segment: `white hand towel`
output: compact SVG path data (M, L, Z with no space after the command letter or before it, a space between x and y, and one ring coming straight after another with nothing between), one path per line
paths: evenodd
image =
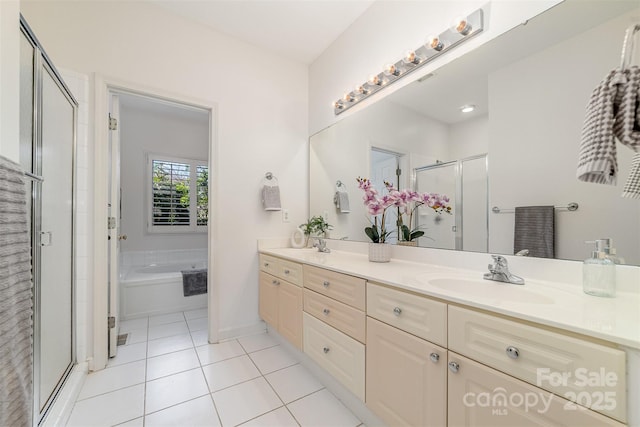
M265 211L277 211L281 210L280 191L278 186L272 186L264 185L262 191L262 200Z
M348 192L337 190L334 196L334 202L338 210L342 213L350 213L350 206Z

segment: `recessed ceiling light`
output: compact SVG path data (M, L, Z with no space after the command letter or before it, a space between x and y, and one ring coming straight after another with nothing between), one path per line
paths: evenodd
M474 111L476 107L475 105L465 105L461 107L460 108L461 112L464 113L468 113Z

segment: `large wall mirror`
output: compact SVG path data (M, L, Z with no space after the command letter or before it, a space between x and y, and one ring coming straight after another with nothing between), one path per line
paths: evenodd
M320 132L310 138L310 215L325 215L333 226L330 238L369 242L363 230L370 222L355 178L368 177L373 181L390 180L399 187L448 194L453 208L451 216L420 208L414 221L426 235L417 239L417 246L508 254L514 254L515 207L528 206L554 206L553 258L580 260L589 257L591 249L584 241L608 237L612 239L618 255L627 264L640 265L640 200L620 197L630 169L633 151L618 143L618 177L616 186L586 183L576 180L576 169L585 109L592 91L610 70L619 66L625 29L638 20L640 10L637 1L573 1L564 2ZM338 209L333 201L338 180L344 184L340 189L348 194L349 209ZM460 106L474 104L476 109L469 113L461 113ZM640 64L639 41L636 45L635 60ZM577 210L568 209L575 202Z

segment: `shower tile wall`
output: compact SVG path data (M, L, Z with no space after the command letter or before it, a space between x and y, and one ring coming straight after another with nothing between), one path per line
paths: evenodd
M59 69L63 79L78 102L79 106L78 110L76 152L76 200L75 233L75 263L76 285L75 293L76 305L76 355L78 364L87 360L87 345L89 338L88 309L91 305L91 293L89 287L89 273L93 267L92 259L93 253L93 230L90 225L93 214L93 177L91 172L93 168L93 150L88 140L89 118L89 79L87 75L82 74L68 70Z

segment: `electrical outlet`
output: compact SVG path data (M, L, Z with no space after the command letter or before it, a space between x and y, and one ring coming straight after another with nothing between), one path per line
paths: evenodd
M290 221L289 210L287 209L282 209L282 219L283 223L289 223Z
M324 211L323 213L323 217L325 221L328 221L328 217L329 215L328 211Z

